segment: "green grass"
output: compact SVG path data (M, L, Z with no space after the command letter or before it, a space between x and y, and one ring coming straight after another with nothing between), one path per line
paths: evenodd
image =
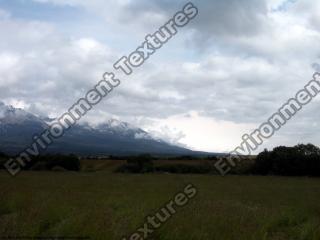
M216 240L247 240L254 239L265 240L269 239L280 240L285 239L296 240L320 240L320 179L304 178L232 176L225 177L204 175L183 175L161 174L135 175L114 174L109 171L72 173L68 172L25 172L12 179L6 172L0 172L0 237L11 236L88 236L92 239L118 239L133 232L143 223L146 216L154 213L167 202L188 183L193 183L198 189L198 194L187 206L180 208L175 216L153 235L153 239L170 240Z

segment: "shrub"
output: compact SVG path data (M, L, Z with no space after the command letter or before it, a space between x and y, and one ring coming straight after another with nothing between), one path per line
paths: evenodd
M217 156L209 156L208 155L207 160L212 161L218 161L219 160Z
M30 170L37 171L44 171L49 170L47 166L46 162L36 162L31 168L30 166Z
M178 156L173 159L177 160L192 160L196 157L194 157L187 155L183 155L185 156Z
M209 166L211 165L197 165L179 164L167 164L169 165L165 165L156 167L156 171L163 172L175 173L186 174L190 173L193 174L200 174L209 173L213 171L213 169Z
M142 155L131 157L127 160L127 164L124 165L117 169L117 172L136 173L143 173L152 172L154 171L153 158L151 155L145 154L143 155Z
M5 166L4 166L7 160L8 160L8 156L2 152L0 152L0 169L5 169Z
M56 166L52 168L52 171L58 172L62 172L66 171L66 169L62 167L58 166Z
M60 167L70 171L79 171L80 169L80 162L77 156L73 155L44 155L42 156L34 157L31 162L28 166L28 169L33 170L51 170L56 167Z
M7 160L5 159L0 159L0 170L3 169L5 169L5 166L4 166Z

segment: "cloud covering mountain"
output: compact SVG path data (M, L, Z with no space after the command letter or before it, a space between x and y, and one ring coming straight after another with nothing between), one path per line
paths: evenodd
M83 155L136 154L148 153L155 154L189 154L193 152L184 148L172 145L160 139L156 139L142 129L134 127L127 123L115 119L111 119L104 123L93 127L87 124L76 125L66 133L64 137L55 141L46 151L50 153L62 153L67 154L71 153ZM17 154L31 144L32 138L47 129L50 124L54 119L38 117L21 109L19 109L0 103L0 147L1 151L13 154Z

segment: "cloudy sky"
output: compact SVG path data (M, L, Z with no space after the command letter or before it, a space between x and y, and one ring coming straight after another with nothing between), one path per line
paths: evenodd
M241 142L241 135L255 129L310 80L314 71L320 68L320 1L309 0L193 0L200 14L131 76L120 75L123 83L110 96L97 106L84 120L94 124L102 122L111 117L129 122L171 142L185 145L196 150L223 152L231 150ZM154 32L174 15L187 2L178 0L122 0L116 1L100 0L0 0L0 100L40 115L59 116L99 80L103 72L113 70L112 66L121 56L129 54L143 42L146 35ZM319 99L316 99L260 148L311 142L320 146L319 123Z

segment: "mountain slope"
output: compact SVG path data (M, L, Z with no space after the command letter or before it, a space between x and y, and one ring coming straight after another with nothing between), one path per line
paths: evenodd
M149 153L154 154L193 154L190 150L169 144L161 140L155 139L142 129L133 127L127 123L112 119L96 127L92 127L88 125L76 125L66 132L64 136L56 141L48 148L47 152L54 153L61 153L65 154L72 153L82 155L102 155L113 154L117 155ZM36 116L21 109L14 108L0 103L0 150L10 154L16 154L27 146L32 143L32 138L35 134L39 134L44 130L49 127L49 119L43 119Z

